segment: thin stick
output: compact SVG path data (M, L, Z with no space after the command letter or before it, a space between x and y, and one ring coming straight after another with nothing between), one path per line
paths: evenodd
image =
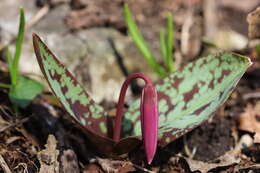
M28 116L27 118L22 119L18 122L12 123L7 125L7 126L0 128L0 132L2 132L10 128L18 126L28 121L29 120Z
M37 23L41 19L49 12L50 8L48 4L45 5L38 11L37 12L29 21L26 25L25 27L26 29L30 28Z
M0 156L0 165L4 171L6 173L12 173L9 167L2 156L1 154Z
M29 29L30 28L38 22L48 13L50 8L49 5L47 5L43 6L40 10L39 9L36 13L28 22L25 27L25 29ZM15 37L11 39L8 43L4 45L2 43L0 46L0 51L4 49L5 47L6 49L6 46L11 44L11 43L15 42L16 38L16 35Z
M260 98L260 92L253 92L245 94L241 97L245 100L247 100L253 98Z

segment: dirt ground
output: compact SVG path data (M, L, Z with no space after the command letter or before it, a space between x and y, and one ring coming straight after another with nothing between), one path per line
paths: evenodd
M144 153L141 147L126 155L115 158L106 157L92 150L82 132L69 117L52 94L47 90L36 98L26 109L20 109L18 113L14 113L12 106L8 98L8 93L6 89L0 88L0 172L9 173L8 169L12 172L43 172L70 172L98 173L109 172L160 172L164 173L191 172L201 172L228 173L242 172L255 173L260 172L260 140L256 141L256 136L260 134L260 63L260 59L256 52L254 40L248 38L248 25L246 21L246 16L260 5L260 0L248 0L244 1L228 0L215 1L211 0L164 0L160 1L152 0L142 0L138 1L128 0L129 5L145 37L151 44L152 49L158 52L158 34L161 27L165 26L166 12L170 11L173 13L175 42L174 53L179 68L200 56L206 55L219 49L226 49L250 57L254 64L245 74L227 101L214 113L214 117L192 131L163 148L158 148L155 158L151 165L146 165ZM110 1L106 0L91 1L85 0L76 0L72 1L66 0L35 0L35 4L39 10L46 6L50 7L48 13L62 4L68 4L70 8L69 12L64 19L65 26L69 29L69 32L74 32L95 27L101 27L114 28L124 35L127 35L126 28L122 15L123 1L119 0ZM0 83L9 83L9 79L4 58L4 49L1 49L0 60ZM226 33L231 41L234 36L234 32L247 40L244 47L230 41L225 41ZM101 104L113 114L116 103L104 100ZM188 37L185 41L182 36L184 30L188 33ZM191 19L193 25L187 26L187 18ZM208 42L214 42L214 46Z

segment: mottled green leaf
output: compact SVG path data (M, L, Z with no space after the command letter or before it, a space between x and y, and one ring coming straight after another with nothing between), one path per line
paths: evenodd
M43 85L40 83L36 81L25 77L20 75L18 75L17 81L16 85L15 85L10 88L9 97L11 101L11 102L20 107L24 108L29 105L32 100L40 93L41 93L43 89Z
M33 39L34 47L38 62L42 71L44 74L51 88L62 104L66 110L77 122L83 126L90 132L99 136L107 137L108 129L106 125L107 119L106 113L101 106L95 103L71 74L58 60L51 52L47 47L40 39L37 35L33 34Z
M219 53L220 54L211 55L207 57L201 58L192 63L188 64L182 71L174 73L162 81L158 82L156 86L158 92L159 114L159 144L165 145L196 127L209 118L214 111L226 100L237 83L251 63L249 58L241 56L237 54ZM126 135L141 136L141 129L139 115L139 99L131 105L125 114L125 118L123 124L123 133Z
M245 71L251 64L248 58L236 54L221 53L199 59L196 61L187 65L182 71L174 73L172 75L157 83L159 107L159 143L163 146L194 128L209 118L212 113L226 100ZM123 153L128 152L140 144L141 128L139 113L139 105L140 100L135 101L129 108L125 115L123 127L124 138L117 143L107 137L108 127L106 126L108 121L106 114L100 106L95 103L78 83L70 73L57 59L35 34L33 38L35 50L40 67L52 89L70 115L80 124L84 126L83 130L97 150L104 153Z

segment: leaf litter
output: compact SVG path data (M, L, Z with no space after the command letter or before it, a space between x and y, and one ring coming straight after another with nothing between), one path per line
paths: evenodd
M260 101L258 101L254 104L256 105L248 104L243 113L240 114L239 121L239 129L242 130L254 133L254 143L260 143Z
M10 168L12 172L37 172L40 168L39 160L35 157L40 150L39 148L32 149L30 139L25 137L19 138L19 136L23 136L18 128L23 128L19 124L15 124L9 128L5 129L0 134L1 139L0 148L1 154L4 158L7 164ZM232 157L237 156L240 158L240 162L236 162L237 160L230 159L230 162L220 161L220 163L209 163L211 161L200 163L206 167L200 169L200 171L212 170L210 172L220 172L251 171L255 171L259 170L259 161L257 157L252 157L255 152L255 156L259 153L259 148L257 145L250 142L251 136L244 141L250 141L248 146L253 145L247 149L250 149L250 151L246 151L240 152L235 154L228 151L224 154L225 158L229 158L225 156L228 155ZM84 170L87 166L92 165L93 171L106 172L108 171L100 165L106 163L112 170L116 171L120 170L120 166L126 163L132 164L125 157L119 161L114 159L100 159L91 163L82 162L82 160L78 158L78 164L83 172L89 172ZM191 163L193 159L189 158L184 158L186 161L186 165L180 161L174 166L170 161L163 163L151 165L153 166L148 169L163 172L163 167L167 167L173 166L167 172L175 172L172 170L179 170L176 172L186 171L186 172L190 171L191 172L195 170L194 163L197 164L198 162ZM249 112L256 111L254 99L258 99L256 98L248 100L251 104ZM237 98L239 99L238 104L235 104L234 109L241 109L241 105L245 106L241 98ZM255 121L256 114L250 118L246 117L247 121ZM9 149L17 147L23 154L14 150ZM3 127L12 122L6 121L8 122L3 122ZM225 109L224 111L233 114L232 110ZM254 134L256 130L256 127L251 129ZM243 83L239 85L239 90L243 87ZM221 166L221 170L214 170L214 168L217 168ZM250 87L245 90L255 91ZM232 98L228 100L228 103L233 102ZM252 126L256 126L257 122L254 122ZM140 167L145 167L141 162ZM28 144L20 144L25 141ZM246 131L250 131L248 127L247 127ZM247 87L251 84L246 83ZM225 126L227 129L232 127ZM78 149L74 148L72 149L76 151ZM234 147L234 151L236 147L237 143ZM181 155L185 155L185 153L181 153ZM247 107L245 111L247 113ZM239 136L240 140L241 138L243 137ZM99 159L96 156L95 159ZM3 145L5 142L6 146ZM1 116L3 115L1 111ZM4 140L4 143L1 141ZM252 149L249 148L255 147ZM34 162L34 164L30 163ZM40 144L43 145L44 143ZM114 164L119 163L121 164ZM232 146L231 149L232 152Z

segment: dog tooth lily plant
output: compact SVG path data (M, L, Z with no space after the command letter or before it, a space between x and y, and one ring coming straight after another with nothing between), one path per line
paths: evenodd
M119 142L120 138L121 129L121 125L123 113L124 99L128 85L129 85L132 79L138 78L142 78L146 83L143 90L142 91L142 95L140 107L141 117L141 128L143 141L146 155L149 165L152 161L155 154L157 145L158 123L158 113L157 94L156 90L154 87L152 82L148 77L141 73L135 73L131 75L130 75L123 84L122 87L120 94L117 108L115 125L114 130L114 135L113 137L114 141Z
M108 125L109 117L102 107L94 102L69 71L58 60L36 34L33 34L33 43L37 59L41 69L52 90L66 110L82 129L89 141L96 150L106 155L113 156L128 153L143 143L148 163L151 163L155 153L157 144L163 147L198 126L209 118L214 111L226 100L246 70L252 64L249 58L233 53L219 53L198 59L188 64L180 71L171 74L167 77L153 85L150 79L141 73L135 73L129 76L123 84L118 103L115 123L114 127L113 138L108 134L109 129L113 128ZM127 110L123 113L123 105L125 93L128 85L135 78L142 78L146 83L142 92L142 97L131 104Z

